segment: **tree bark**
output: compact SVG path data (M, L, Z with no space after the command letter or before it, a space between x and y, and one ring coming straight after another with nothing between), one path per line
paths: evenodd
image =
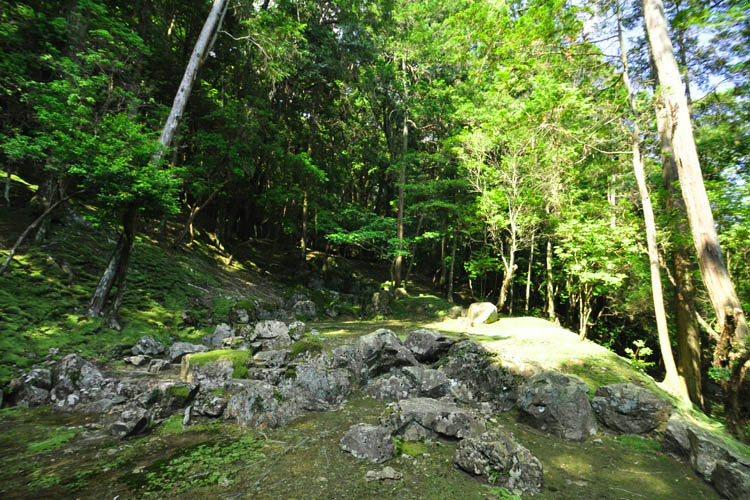
M416 241L412 252L412 254L410 257L405 276L403 281L405 286L407 282L408 283L410 275L414 262L416 254ZM421 213L418 222L415 237L417 237L421 234L421 230L423 223L424 217L424 213Z
M547 284L546 290L547 292L547 314L550 321L556 321L556 316L554 298L554 286L552 272L552 246L551 241L548 237L546 244L546 262Z
M406 182L406 157L408 145L408 110L404 104L404 114L402 134L402 154L399 172L398 201L397 229L398 247L399 252L395 259L394 268L394 287L397 288L401 287L401 280L403 261L403 256L400 254L403 248L404 230L403 223L404 215L404 186ZM404 100L406 100L407 85L406 82L406 69L405 58L402 57L402 64L404 92Z
M58 206L70 198L73 194L69 194L52 204L23 231L11 249L9 254L0 266L0 276L5 272L20 246L34 229L47 218L47 216L53 212Z
M646 183L646 179L640 146L640 129L638 123L638 113L632 86L629 76L629 68L624 40L619 2L617 6L618 34L620 49L620 56L623 67L623 79L626 89L631 111L634 117L632 135L632 164L641 200L645 226L650 269L652 295L660 349L666 373L663 383L667 390L686 401L690 400L685 380L679 377L671 347L661 280L655 221L652 204Z
M441 239L441 262L439 284L441 287L445 285L446 281L447 266L446 259L446 244L447 238L444 234Z
M690 256L689 242L685 240L685 235L689 234L689 228L685 219L685 209L677 185L678 173L672 150L671 136L672 128L670 116L662 106L657 106L657 124L660 140L663 178L666 194L666 203L667 209L673 219L671 242L672 249L671 254L674 272L675 291L674 304L678 350L677 367L679 377L684 380L692 401L705 409L706 405L703 392L700 333L694 322L697 312L695 306L695 288L692 276L692 262Z
M525 295L525 313L529 311L530 292L531 284L531 276L533 261L534 253L535 233L532 233L532 237L531 244L529 261L527 273L527 277Z
M208 205L220 190L223 184L212 191L205 201L200 204L195 204L190 210L189 216L184 228L176 238L172 244L173 247L178 247L188 233L190 234L190 243L192 243L194 238L193 224L194 220L198 213Z
M452 243L450 263L448 273L448 288L446 297L449 303L453 303L454 275L455 262L456 252L458 241L455 230L454 230L452 239Z
M303 193L302 214L302 233L300 242L301 248L301 264L304 265L306 261L306 255L307 247L306 238L308 227L308 193L305 189Z
M702 277L718 320L722 344L729 345L730 349L717 348L714 361L716 367L728 369L733 373L738 368L741 373L742 367L731 366L746 357L749 332L744 312L726 268L715 227L715 223L705 188L693 133L689 110L669 34L662 0L643 0L643 11L651 51L662 90L667 112L671 114L673 122L673 150L694 244L696 248ZM728 384L726 401L728 426L732 432L739 434L742 424L738 419L740 410L735 407L741 380Z
M4 188L4 199L6 200L6 204L9 208L11 205L10 197L11 175L11 171L9 167L8 167L6 172L6 176Z
M160 137L161 148L154 154L152 161L157 162L161 161L165 151L170 145L175 135L191 92L198 71L204 59L211 40L212 34L220 29L219 20L228 6L228 0L214 0L211 10L204 24L189 61L178 89L170 112Z

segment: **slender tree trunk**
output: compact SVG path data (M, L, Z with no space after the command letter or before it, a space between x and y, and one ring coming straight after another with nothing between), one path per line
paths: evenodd
M670 392L686 401L690 400L686 383L679 376L672 351L663 296L656 233L655 219L650 197L646 183L645 169L643 164L640 146L640 129L638 123L638 113L629 74L629 68L624 40L619 3L617 7L618 32L621 62L623 66L623 77L631 110L634 117L632 135L632 164L641 200L646 231L647 244L650 267L651 287L660 349L665 369L664 385Z
M4 188L4 199L6 200L6 204L9 208L11 205L10 197L11 177L11 171L9 167L8 167L6 171L6 176Z
M446 297L449 303L453 303L454 274L456 251L458 245L458 241L457 236L454 229L452 240L452 245L450 263L448 273L448 288Z
M306 245L306 238L308 226L308 193L305 189L303 193L302 214L302 233L300 242L301 248L301 254L300 256L302 265L304 265L306 261L306 254L307 250Z
M5 272L20 246L34 229L41 223L61 204L70 198L72 194L63 197L51 205L24 230L11 249L9 254L0 266L0 276Z
M55 203L55 199L57 192L57 184L56 179L50 176L42 183L37 192L40 201L46 210ZM46 216L40 223L34 238L34 243L38 245L43 242L50 227L50 219Z
M412 252L404 279L404 284L408 283L411 271L415 260L416 254L416 241ZM421 234L421 230L423 223L424 217L424 213L422 213L419 218L415 236L419 236Z
M91 317L99 317L105 308L110 292L115 283L119 281L119 286L123 287L129 264L131 251L134 241L137 210L135 206L131 205L126 210L122 217L123 228L114 251L89 303L87 313ZM116 315L117 311L113 307L113 314Z
M222 185L213 190L205 201L200 204L196 203L190 210L189 216L184 228L176 238L172 244L173 247L178 247L188 233L190 234L190 243L192 244L194 237L194 233L193 226L195 218L199 212L207 206L218 193L223 185Z
M689 228L685 219L685 209L677 185L678 173L672 150L671 136L672 132L671 117L662 106L657 106L657 125L660 138L663 178L666 194L666 205L672 219L671 254L674 272L675 290L674 303L678 349L677 367L679 377L684 380L692 401L702 407L706 407L703 393L700 333L694 322L697 312L695 306L695 288L692 275L692 263L690 255L689 242L685 240L685 235L689 234Z
M398 201L397 230L398 246L399 253L396 257L394 267L394 284L395 288L401 288L403 259L401 252L403 248L404 230L404 186L406 182L406 157L408 145L408 110L404 104L404 116L402 134L402 154L399 172ZM404 96L406 99L407 86L405 73L406 69L405 58L402 58L402 69L404 73L404 79L403 83L404 87Z
M550 321L556 321L556 316L554 298L554 287L552 271L552 248L551 239L548 238L546 244L546 264L547 284L546 288L547 302L547 314Z
M529 261L527 273L526 287L525 294L525 313L529 311L530 292L531 286L531 277L534 254L535 233L532 233L532 237L531 244Z
M447 266L446 259L446 244L447 238L444 234L441 239L441 263L439 284L441 287L445 285L446 281Z
M697 252L702 277L718 320L721 340L715 354L715 367L729 369L731 373L742 373L743 367L735 364L746 358L749 332L744 312L728 273L725 265L703 179L693 133L689 110L669 34L662 0L643 0L643 11L651 52L657 71L667 110L673 117L673 149L694 244ZM727 387L726 410L728 427L736 434L740 434L742 425L739 408L736 403L742 380L732 379Z

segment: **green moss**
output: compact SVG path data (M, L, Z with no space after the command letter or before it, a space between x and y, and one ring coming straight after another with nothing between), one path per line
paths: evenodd
M27 451L32 454L36 454L58 449L73 439L83 429L71 429L63 428L51 431L44 440L32 442L27 445Z
M244 378L247 376L248 366L252 361L252 352L243 350L215 350L204 353L194 353L188 355L188 361L192 364L200 366L222 359L229 359L232 363L234 368L232 377L237 378Z
M405 441L394 437L394 445L397 457L398 456L405 454L411 457L421 456L426 453L428 453L428 449L425 443L418 441Z
M292 360L304 353L308 352L311 354L316 354L321 352L323 348L323 343L319 340L310 338L306 338L299 341L292 345L290 356Z
M186 386L177 385L175 386L170 386L167 390L168 395L175 397L182 398L188 398L190 394L190 389Z
M182 423L182 417L178 415L173 415L161 423L156 431L161 435L169 435L176 434L184 432L185 428Z

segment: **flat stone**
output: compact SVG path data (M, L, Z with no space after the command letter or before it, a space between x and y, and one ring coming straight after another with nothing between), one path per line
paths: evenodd
M352 426L342 438L340 442L340 447L345 451L349 452L355 457L361 459L366 459L374 463L381 463L391 459L395 456L395 451L390 431L386 428L363 423Z

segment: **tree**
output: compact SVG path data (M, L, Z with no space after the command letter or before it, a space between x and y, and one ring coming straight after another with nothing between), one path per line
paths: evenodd
M704 184L692 127L689 110L673 49L661 0L643 0L643 12L651 53L658 75L666 110L672 117L673 133L672 141L674 157L678 167L680 184L703 281L709 294L719 324L720 340L715 353L715 367L729 370L728 380L725 385L727 392L727 419L730 429L738 435L741 431L742 421L739 410L739 390L746 372L746 364L750 358L750 335L743 310L726 268Z

